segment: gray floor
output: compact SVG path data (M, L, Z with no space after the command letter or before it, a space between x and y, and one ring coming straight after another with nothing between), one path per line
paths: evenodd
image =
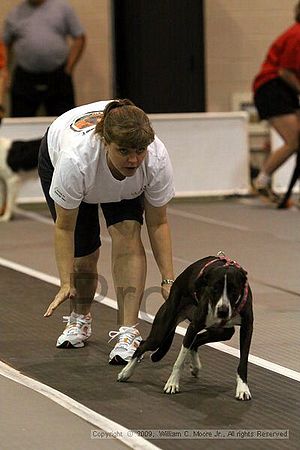
M255 199L233 199L220 201L174 202L170 208L170 221L172 228L175 269L177 273L195 260L222 250L230 257L238 261L247 270L254 295L255 313L255 328L251 354L275 365L274 369L296 378L300 376L299 349L299 310L300 280L298 275L300 264L300 230L299 225L300 211L279 211L263 205ZM1 449L36 449L41 448L74 449L103 448L108 443L112 449L112 441L96 441L90 439L91 424L85 421L40 395L0 377L1 402L5 409L1 405ZM27 211L18 213L12 223L0 223L0 257L50 275L57 276L52 250L53 230L43 210L38 209L30 216ZM101 275L108 281L108 297L114 298L110 273L110 244L107 232L103 226L103 243L99 268ZM148 260L147 292L155 291L159 278L146 235L144 236ZM279 448L280 441L270 441L267 446L265 440L243 440L244 448ZM155 292L144 299L143 308L150 314L154 314L161 301ZM238 349L238 332L227 345ZM47 433L39 433L39 421L47 424ZM214 448L208 446L210 441L199 441L199 448ZM284 448L297 448L292 438ZM231 441L231 448L240 448L240 441ZM19 425L14 428L23 432L14 432L12 419L15 410L14 422ZM289 399L286 403L286 410L294 407ZM61 317L59 313L51 321L59 322ZM210 415L217 413L212 402ZM31 413L26 415L24 405L28 405ZM124 448L124 444L113 441L118 448ZM63 438L63 431L68 436L67 445ZM265 370L266 386L269 371ZM259 422L255 428L261 428ZM36 403L38 408L32 408ZM32 414L38 411L38 416Z

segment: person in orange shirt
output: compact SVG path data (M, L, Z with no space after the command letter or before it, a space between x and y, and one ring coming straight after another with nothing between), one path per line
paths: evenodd
M267 120L272 127L276 130L283 139L284 143L280 148L270 154L264 163L258 176L253 182L255 189L260 196L273 202L278 203L278 197L272 190L270 186L271 178L272 174L294 153L298 152L300 147L300 106L299 102L300 92L300 1L298 1L295 10L295 23L284 32L274 41L269 49L261 68L253 83L254 98L254 102L259 114L260 120Z
M4 108L3 104L6 87L7 77L6 56L5 47L1 41L0 42L0 124L4 114Z

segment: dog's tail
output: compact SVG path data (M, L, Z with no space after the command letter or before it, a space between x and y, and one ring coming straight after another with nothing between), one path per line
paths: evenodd
M155 352L151 354L151 358L152 362L157 362L161 360L166 354L169 350L173 341L173 340L175 333L175 327L166 337L163 341L160 346Z

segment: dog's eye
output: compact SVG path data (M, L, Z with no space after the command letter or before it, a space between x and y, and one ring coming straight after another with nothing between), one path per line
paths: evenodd
M210 292L214 295L220 294L222 291L222 285L220 284L216 284L210 287Z
M227 288L228 292L234 297L239 295L239 290L236 285L232 283L228 283Z

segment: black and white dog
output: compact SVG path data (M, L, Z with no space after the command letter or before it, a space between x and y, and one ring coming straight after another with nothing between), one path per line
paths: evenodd
M0 140L0 221L10 221L14 208L21 181L28 176L31 172L37 168L38 162L38 156L41 139L30 140L26 141L20 140L12 140L1 137Z
M247 272L236 262L226 257L223 253L219 251L218 256L208 256L192 264L177 277L171 289L169 297L157 312L148 338L142 342L129 362L118 375L118 381L125 381L130 378L138 362L146 351L153 351L151 358L153 362L161 360L168 351L172 343L176 327L181 321L188 319L190 323L187 329L180 352L175 363L171 374L164 388L164 392L170 394L179 392L179 381L186 357L190 353L191 361L191 374L198 378L201 365L197 351L198 347L207 343L228 340L233 336L235 330L234 325L240 325L240 360L237 371L236 398L240 400L251 400L251 394L247 382L247 372L248 360L253 328L252 294L247 278Z

